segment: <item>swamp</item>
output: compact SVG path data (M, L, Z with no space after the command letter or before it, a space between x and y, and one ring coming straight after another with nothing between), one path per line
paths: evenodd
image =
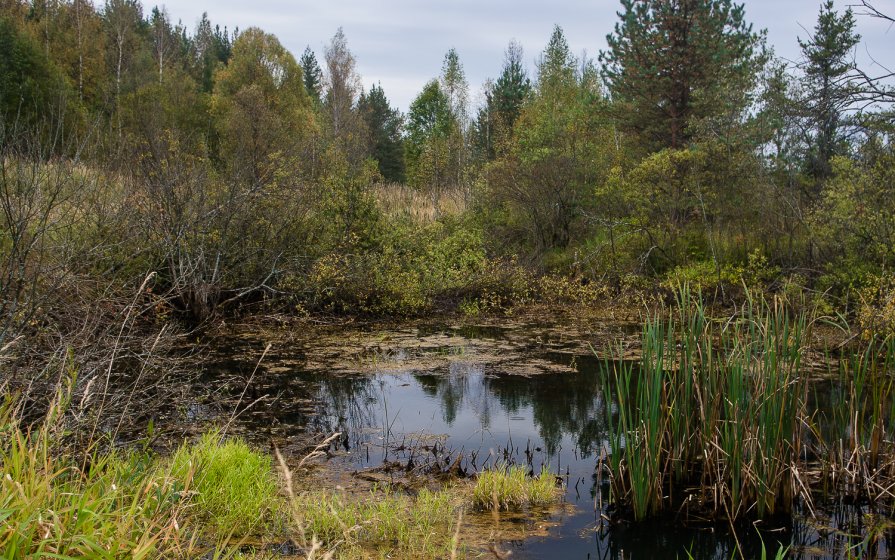
M217 560L430 559L895 559L895 85L892 5L871 0L623 0L592 3L436 5L423 2L255 3L236 7L187 1L155 6L136 0L0 0L0 559Z

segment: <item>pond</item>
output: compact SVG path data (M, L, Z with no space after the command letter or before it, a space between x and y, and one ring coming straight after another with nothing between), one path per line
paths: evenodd
M502 541L501 548L513 551L512 558L628 559L633 558L738 558L737 546L745 558L760 558L763 542L773 554L780 543L791 548L789 558L842 558L850 545L854 554L887 558L892 528L880 529L872 543L866 538L865 511L833 504L817 519L800 518L738 527L735 535L729 526L667 518L637 524L611 521L609 486L598 459L607 452L606 419L614 406L605 389L605 362L592 351L610 340L630 341L640 329L635 325L618 324L584 332L542 323L505 326L419 325L402 328L271 334L244 333L218 340L202 383L220 388L218 401L241 411L232 419L232 429L257 442L298 454L311 436L341 433L324 466L328 484L346 487L365 481L413 486L415 479L449 471L468 475L485 467L512 462L527 465L534 474L547 467L561 476L565 491L563 506L529 519L502 518L504 523L518 523L529 537ZM196 420L216 415L203 405L193 405L187 413ZM487 526L489 515L478 521Z

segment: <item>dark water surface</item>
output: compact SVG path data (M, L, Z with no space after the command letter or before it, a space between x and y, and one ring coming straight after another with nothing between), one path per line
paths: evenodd
M566 506L548 516L549 527L530 538L502 543L517 558L609 559L672 558L725 559L735 557L738 542L745 558L760 558L763 541L773 557L780 543L792 547L789 558L844 558L849 545L854 557L887 558L886 538L861 549L862 512L834 514L824 522L791 520L760 525L762 532L749 525L739 528L735 537L727 526L662 519L640 524L610 523L606 506L610 491L597 472L598 459L606 450L606 414L614 410L604 386L603 364L587 346L598 341L552 327L520 326L511 328L454 327L416 327L392 331L276 341L256 372L257 353L266 343L249 335L221 342L218 362L204 378L210 384L227 377L246 381L232 384L231 392L246 390L242 402L261 401L237 419L240 429L258 441L267 438L282 446L311 434L343 433L327 465L348 474L378 472L378 476L400 477L404 471L443 470L452 465L468 472L508 461L529 465L535 474L546 466L564 478ZM391 474L382 474L382 465L392 465ZM630 328L618 327L618 334L630 334Z

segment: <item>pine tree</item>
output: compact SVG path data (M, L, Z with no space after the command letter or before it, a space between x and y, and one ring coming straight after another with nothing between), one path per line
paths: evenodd
M489 79L483 84L482 93L485 102L477 109L476 115L471 124L470 132L473 158L480 163L494 160L497 155L498 130L498 114L493 94L494 82Z
M214 73L220 67L226 65L232 55L232 43L228 35L226 27L222 32L219 26L212 26L206 12L202 14L192 41L192 50L195 63L194 71L197 80L201 83L203 91L210 93L214 87Z
M636 135L637 139L650 150L683 147L691 140L689 126L696 121L730 109L718 104L734 102L744 107L748 100L744 94L736 98L720 91L725 87L742 93L751 91L762 58L764 37L752 31L752 26L745 21L743 5L726 0L621 0L622 8L614 32L606 37L610 48L599 56L603 64L603 75L611 94L616 120L623 129Z
M825 179L831 175L830 159L842 150L843 140L841 136L843 125L843 114L855 101L858 91L850 78L855 77L855 62L848 56L860 40L860 35L855 33L855 20L850 7L841 16L836 13L832 0L827 0L821 7L814 33L808 40L798 40L804 59L803 68L808 96L804 101L814 135L808 158L808 171L816 179Z
M562 87L575 83L577 61L571 52L561 26L555 25L551 37L538 63L538 88L541 95L550 95L550 92Z
M393 182L404 182L404 162L402 130L403 126L403 118L400 111L391 107L385 95L381 85L373 85L369 93L361 94L358 104L359 110L366 122L370 140L370 154L377 160L380 174L386 179Z
M300 59L299 63L303 71L303 79L306 90L310 98L318 105L321 101L323 73L319 65L314 52L307 46Z
M531 83L523 66L523 53L522 46L514 40L510 42L505 53L504 65L501 74L497 80L491 93L493 99L494 107L498 114L502 124L507 130L511 131L521 111L523 105L531 92Z

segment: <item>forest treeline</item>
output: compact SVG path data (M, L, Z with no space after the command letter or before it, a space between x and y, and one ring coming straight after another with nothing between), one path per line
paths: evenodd
M518 302L556 298L582 303L685 282L728 299L746 286L801 297L856 316L870 329L886 329L895 324L895 155L891 81L855 64L858 17L890 17L870 6L838 9L830 0L821 4L815 26L798 39L801 61L790 65L776 57L763 32L753 29L743 5L727 0L622 0L608 46L596 59L575 55L557 25L530 74L521 45L510 40L499 75L473 96L456 49L450 49L405 114L392 106L380 84L364 90L347 38L340 28L321 54L308 48L298 57L262 29L227 30L203 17L193 29L172 21L163 8L142 6L138 0L109 0L101 7L86 0L4 0L0 5L0 347L4 353L35 338L88 340L110 318L178 315L200 321L247 308L299 313L417 314L445 307L472 313L499 310Z

